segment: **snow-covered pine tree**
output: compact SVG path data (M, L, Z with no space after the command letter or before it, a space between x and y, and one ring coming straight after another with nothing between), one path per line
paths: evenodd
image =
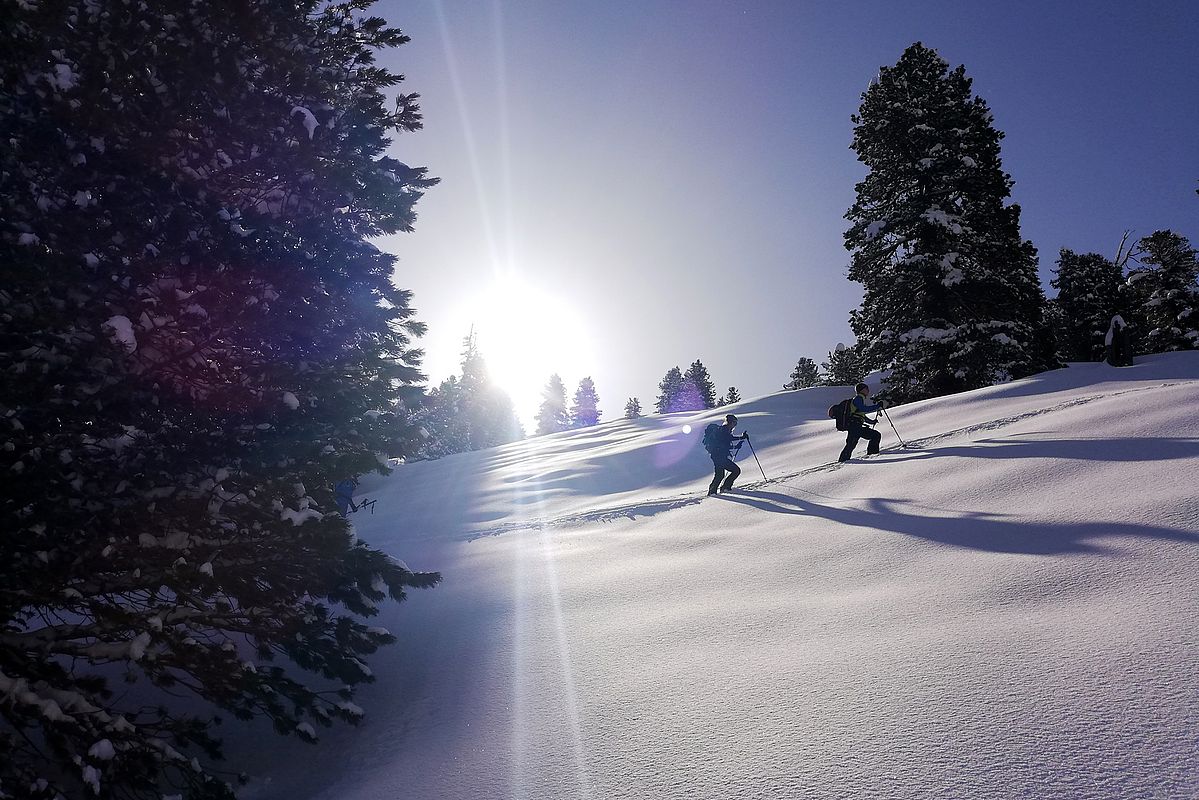
M741 397L736 387L730 386L723 398L724 402L722 404L733 404L741 401Z
M1056 336L1061 356L1068 361L1098 361L1103 359L1105 350L1104 340L1112 317L1117 314L1126 314L1124 284L1120 268L1108 258L1096 253L1078 254L1064 247L1060 252L1052 284L1059 292L1052 310L1046 319L1058 325Z
M174 701L188 692L238 718L268 717L279 732L314 741L318 727L361 717L351 687L371 678L363 657L394 638L359 621L380 601L437 582L357 540L334 505L333 483L380 468L383 456L410 435L406 405L421 377L410 293L391 285L395 259L369 244L368 238L412 229L416 199L435 181L385 154L389 134L421 127L416 95L385 97L402 79L373 64L373 51L408 41L400 32L362 14L366 1L333 6L257 0L228 4L164 0L156 3L5 3L0 33L0 342L0 411L7 440L0 456L6 486L0 510L0 794L10 797L233 797L232 789L210 770L219 748L202 703ZM116 674L138 685L115 693L107 684Z
M952 70L936 52L917 43L908 48L895 66L881 68L878 78L862 96L851 146L869 172L856 187L857 199L845 216L851 225L844 238L853 258L848 277L864 285L863 303L850 318L869 367L893 369L888 385L894 400L928 397L991 384L1055 366L1053 339L1044 322L1044 296L1038 279L1035 247L1020 237L1020 208L1007 203L1013 180L1002 170L998 132L985 101L971 93L971 81L960 66Z
M556 373L551 375L542 393L542 400L537 416L537 422L536 435L542 435L562 431L569 428L569 417L566 398L566 389L561 377Z
M571 427L576 428L593 426L597 424L602 413L598 408L598 395L593 381L589 376L581 379L574 395L569 414Z
M627 402L624 411L624 419L636 419L643 416L641 404L637 397L630 397Z
M1140 347L1145 352L1153 353L1199 348L1199 287L1196 283L1199 267L1195 250L1186 238L1172 231L1160 230L1142 239L1140 243L1139 267L1130 271L1128 278L1135 304L1134 318L1140 320L1146 331L1140 339Z
M694 409L689 407L695 403L686 389L688 410L696 410L715 407L717 398L715 386L705 366L697 359L689 367L684 376L685 383L690 383L698 394L699 401L703 404Z
M790 376L789 382L783 385L783 389L794 390L812 387L820 383L821 378L818 366L812 358L801 357Z
M679 410L678 406L678 397L682 390L684 381L682 373L677 365L668 370L659 385L659 395L655 404L656 412L661 413L668 413Z
M822 364L823 378L823 385L832 386L853 386L862 380L869 371L859 343L848 347L842 343L838 343L835 349L828 354L828 360Z

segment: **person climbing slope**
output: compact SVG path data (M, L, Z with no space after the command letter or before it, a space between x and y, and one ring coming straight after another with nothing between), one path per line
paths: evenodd
M877 419L870 419L865 415L877 412L884 408L885 401L869 404L869 386L863 382L856 385L856 394L852 401L852 409L847 422L847 435L846 444L839 457L838 462L847 462L860 439L865 438L868 442L867 455L874 455L880 452L881 433L870 427L877 423Z
M717 491L728 491L741 472L740 468L732 460L730 452L733 440L742 441L748 439L748 433L738 437L732 434L737 424L737 417L732 414L727 414L723 425L712 423L705 430L703 442L712 460L714 467L714 477L708 489L708 496L717 494Z

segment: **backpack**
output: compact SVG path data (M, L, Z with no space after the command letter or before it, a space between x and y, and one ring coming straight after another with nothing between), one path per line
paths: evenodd
M713 422L706 426L703 436L702 442L704 449L711 454L716 444L716 435L721 427L720 423Z
M849 398L835 404L828 409L828 416L835 420L837 431L848 431L848 422L853 412L853 398Z

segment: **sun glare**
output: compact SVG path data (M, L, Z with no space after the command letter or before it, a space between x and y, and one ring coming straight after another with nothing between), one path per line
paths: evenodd
M566 384L568 403L579 379L594 372L593 348L583 321L577 311L559 297L515 277L505 277L498 280L470 304L469 317L474 329L478 346L484 358L493 381L511 397L520 418L528 425L540 403L542 390L551 374L559 373Z

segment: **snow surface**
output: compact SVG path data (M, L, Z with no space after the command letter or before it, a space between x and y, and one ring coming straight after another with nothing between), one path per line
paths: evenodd
M385 608L379 619L400 641L371 658L378 681L356 695L367 714L361 727L324 730L320 747L245 736L253 751L251 798L382 800L388 798L1193 798L1199 795L1199 492L1199 352L1146 357L1129 369L1089 363L982 390L895 408L890 417L911 446L902 450L884 420L884 454L843 465L829 464L843 444L825 410L851 390L823 387L746 400L730 408L621 421L399 468L391 477L363 477L358 492L377 501L376 514L353 516L359 536L421 569L442 570L444 584ZM702 497L711 468L697 441L704 424L731 410L739 416L771 481L765 484L747 447L741 454L743 492L715 498Z

